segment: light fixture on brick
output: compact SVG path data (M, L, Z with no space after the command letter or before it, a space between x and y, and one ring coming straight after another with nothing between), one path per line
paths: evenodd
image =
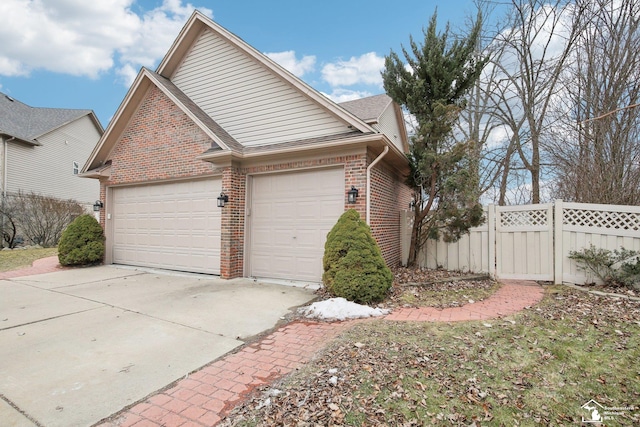
M98 200L93 204L93 211L95 212L99 212L102 207L103 209L103 205L104 206L102 201Z
M226 204L229 200L228 195L227 195L223 192L221 192L219 197L217 199L217 207L219 207L221 208L225 206L225 202Z
M356 189L353 185L350 190L348 192L348 203L351 204L355 204L358 196L358 189Z

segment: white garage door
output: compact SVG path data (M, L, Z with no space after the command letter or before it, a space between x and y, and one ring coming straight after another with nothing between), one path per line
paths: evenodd
M251 187L251 209L249 219L251 223L249 257L249 272L250 276L300 281L320 282L322 274L322 259L327 234L344 211L344 169L318 169L299 172L267 175L260 175L253 177Z
M117 188L113 189L113 263L124 264L203 273L220 274L220 235L221 221L220 210L217 206L217 197L221 190L221 178L203 180L185 181Z

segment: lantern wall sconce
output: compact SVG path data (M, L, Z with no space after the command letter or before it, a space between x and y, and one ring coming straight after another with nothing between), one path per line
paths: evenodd
M93 204L93 211L95 212L99 212L101 208L105 207L104 206L102 201L98 200Z
M217 207L219 207L221 208L225 206L225 203L228 203L229 199L228 195L227 195L223 192L221 192L219 197L217 199Z
M348 196L348 203L351 204L355 204L358 196L358 189L356 189L353 185L350 190L349 190L347 194Z

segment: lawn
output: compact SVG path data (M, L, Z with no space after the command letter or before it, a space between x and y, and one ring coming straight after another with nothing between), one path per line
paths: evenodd
M33 262L38 259L57 255L57 248L30 248L26 249L4 250L0 251L0 272L3 272L17 269L31 266Z
M583 417L589 421L591 412L581 408L591 400L598 402L600 414L612 417L604 422L609 426L640 425L640 302L594 295L560 286L547 286L544 300L537 306L506 318L480 322L442 323L406 323L375 320L360 323L331 344L318 358L301 370L249 399L247 403L235 409L222 425L229 426L291 425L296 426L333 425L362 426L388 425L399 426L551 426L580 425Z

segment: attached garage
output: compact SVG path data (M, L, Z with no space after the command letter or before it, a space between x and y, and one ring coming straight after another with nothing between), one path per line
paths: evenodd
M220 239L221 220L220 209L216 205L221 188L221 177L208 179L177 181L156 184L116 187L112 188L112 234L112 263L212 274L220 274Z
M250 232L248 246L248 272L249 276L300 281L320 282L322 275L322 260L326 236L344 210L345 179L343 167L330 169L313 169L296 172L261 175L255 175L250 180L250 210L247 218L250 224Z

